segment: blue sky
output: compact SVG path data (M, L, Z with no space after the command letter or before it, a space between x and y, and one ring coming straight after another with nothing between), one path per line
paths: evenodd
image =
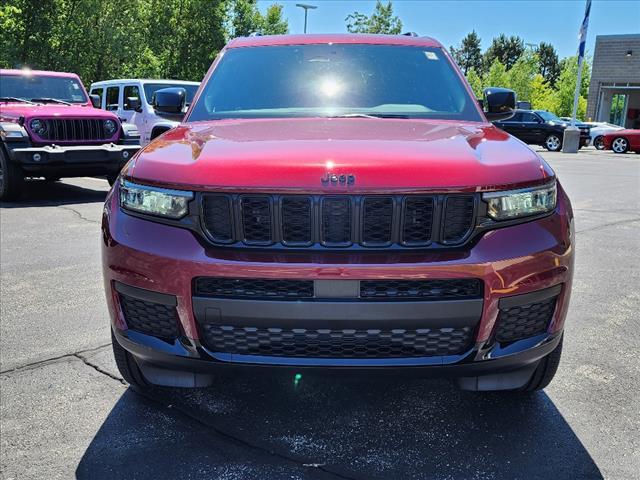
M560 58L576 54L578 44L577 37L585 6L585 0L514 0L510 1L450 0L443 1L429 0L394 0L394 11L403 21L403 30L434 37L446 46L457 45L468 32L475 30L481 38L484 50L490 43L492 38L501 33L521 36L529 43L550 42L555 46ZM354 11L370 14L375 6L375 0L342 1L334 0L259 0L258 5L263 10L272 3L281 3L284 7L284 13L289 22L290 33L303 33L303 9L295 7L296 2L317 5L318 9L309 11L308 33L327 33L346 32L345 17ZM596 35L640 33L640 0L594 0L590 18L587 48L588 52L593 52Z

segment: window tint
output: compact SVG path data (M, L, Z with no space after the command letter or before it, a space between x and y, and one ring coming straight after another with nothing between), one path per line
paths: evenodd
M536 123L538 123L538 117L535 115L529 112L523 112L523 122Z
M151 104L153 96L157 90L167 88L174 87L181 88L185 89L186 93L186 104L188 105L191 103L194 96L199 86L199 85L172 84L170 83L156 84L144 83L143 86L147 103Z
M31 75L24 74L20 75L3 75L0 79L0 97L12 97L23 98L28 100L40 98L53 98L72 103L87 103L88 101L84 90L78 79L73 77L64 77L40 75Z
M140 95L138 86L125 86L124 89L123 96L124 110L133 110L133 108L129 106L128 102L128 98L136 98L140 101Z
M103 88L99 87L101 88L93 88L90 92L90 94L94 95L98 95L98 96L100 99L100 104L102 107L103 89Z
M238 118L312 116L335 116L357 114L482 121L475 100L470 97L448 59L439 48L410 46L349 44L315 44L311 45L275 46L231 49L227 51L204 88L188 120L192 121L222 118Z
M512 117L505 120L503 121L506 122L521 122L523 117L523 116L522 112L516 112Z
M118 109L118 99L120 86L115 86L113 87L108 87L106 90L106 103L105 108L112 111Z

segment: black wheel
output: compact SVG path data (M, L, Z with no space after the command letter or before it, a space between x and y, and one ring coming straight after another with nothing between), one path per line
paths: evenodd
M562 141L561 137L557 134L549 134L545 140L544 145L547 150L551 151L556 152L560 150L562 146Z
M518 391L525 392L532 392L541 390L548 386L556 374L560 362L562 351L562 340L553 351L541 360L528 383Z
M614 139L612 143L611 148L614 152L614 153L618 153L622 154L627 152L629 148L629 143L627 139L623 137L618 137Z
M123 348L118 342L112 331L111 335L113 352L117 367L124 380L132 386L143 389L149 387L150 385L145 378L132 355Z
M119 176L119 174L110 174L106 176L106 178L110 186L113 186L117 180Z
M16 200L20 195L22 191L22 186L24 182L24 173L20 167L9 161L2 145L0 145L0 200L7 201Z
M594 137L593 143L594 147L598 150L604 150L603 136L601 135Z

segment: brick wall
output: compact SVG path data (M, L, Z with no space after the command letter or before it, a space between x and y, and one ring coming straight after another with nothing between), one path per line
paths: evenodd
M627 35L613 35L597 36L588 97L587 117L594 118L601 84L613 82L622 83L640 83L640 34L631 34ZM632 57L627 57L626 52L632 50Z

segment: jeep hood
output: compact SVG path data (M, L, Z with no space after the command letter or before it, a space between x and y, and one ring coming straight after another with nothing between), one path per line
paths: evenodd
M118 119L114 113L99 109L87 104L69 105L56 104L52 103L34 105L22 103L0 103L0 121L17 121L21 116L27 121L33 118L50 118L54 117L65 118L87 118L110 119Z
M471 191L514 187L543 182L554 173L539 156L523 143L489 124L425 120L361 118L307 118L297 119L224 120L183 124L156 139L137 154L125 172L125 177L147 183L199 190L261 191L285 190L323 193L444 190ZM322 183L320 179L328 173L355 175L354 185Z

